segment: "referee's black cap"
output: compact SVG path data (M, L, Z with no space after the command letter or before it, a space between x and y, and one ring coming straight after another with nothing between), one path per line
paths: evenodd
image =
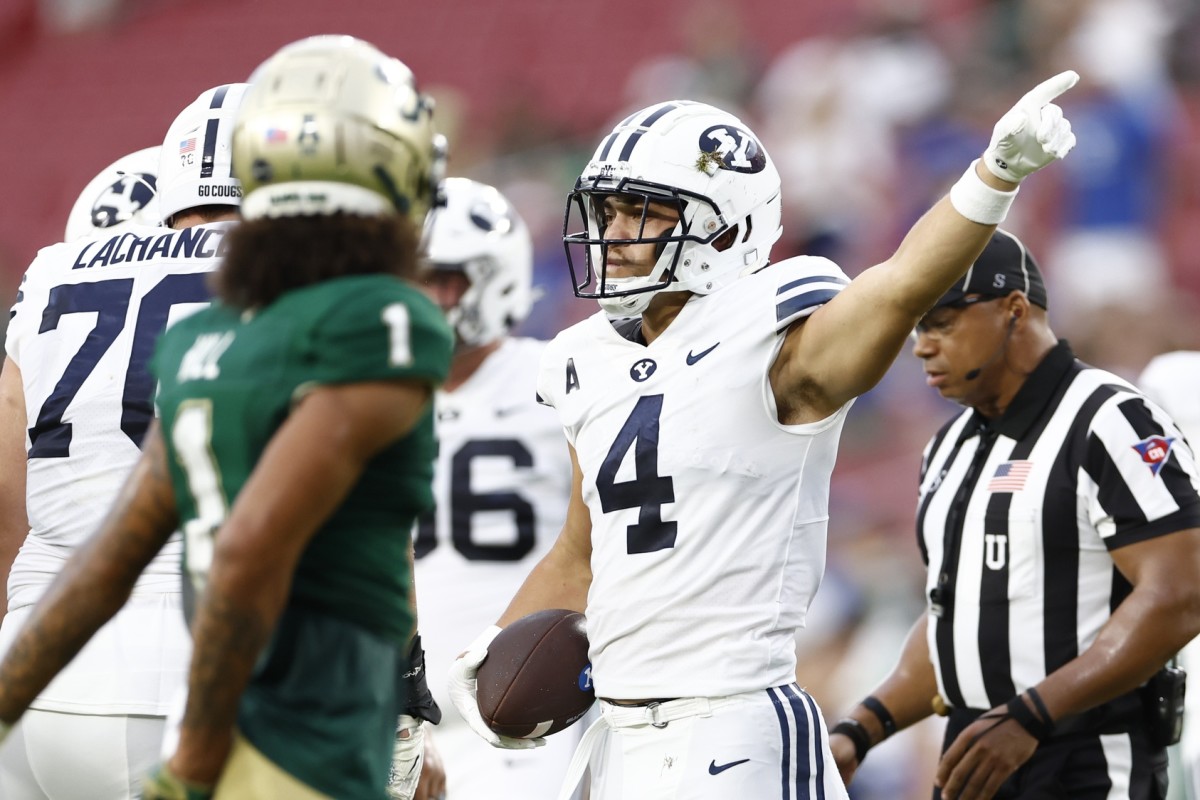
M1022 242L1010 233L997 229L977 260L962 278L937 301L935 308L960 304L967 295L980 295L992 297L1003 297L1015 290L1023 291L1032 303L1046 310L1048 301L1044 280L1034 259Z

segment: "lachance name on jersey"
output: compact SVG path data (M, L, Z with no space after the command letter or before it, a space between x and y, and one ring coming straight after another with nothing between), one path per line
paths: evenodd
M131 231L110 238L102 243L98 240L91 241L79 251L71 269L103 267L158 258L211 258L217 255L223 255L224 237L229 228L222 226L196 226L175 231L165 231L157 235L141 236Z

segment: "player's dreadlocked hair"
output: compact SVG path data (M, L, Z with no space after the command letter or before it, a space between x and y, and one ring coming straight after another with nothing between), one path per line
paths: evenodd
M213 288L216 295L227 304L240 309L266 307L286 292L331 279L355 275L386 274L412 279L417 274L419 234L408 220L400 216L364 216L336 214L328 216L303 216L259 219L240 223L227 238L228 249L221 266L213 275Z

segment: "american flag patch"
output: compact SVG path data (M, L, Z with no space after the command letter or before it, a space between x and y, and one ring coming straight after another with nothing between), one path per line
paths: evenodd
M179 153L181 155L188 153L194 152L196 148L196 137L190 137L180 142Z
M287 141L287 131L273 127L266 130L266 141L269 143L282 143Z
M1032 462L1027 460L1005 461L998 465L994 474L988 485L988 492L1016 492L1022 490L1033 466Z

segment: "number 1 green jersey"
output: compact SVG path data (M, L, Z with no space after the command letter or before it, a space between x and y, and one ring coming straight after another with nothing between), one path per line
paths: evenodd
M257 312L241 312L218 303L174 325L161 339L151 366L160 383L158 404L185 541L186 573L198 595L213 557L213 538L272 436L307 392L318 386L390 379L416 379L438 384L447 376L454 339L438 308L415 287L388 275L344 277L289 292ZM413 627L407 600L412 581L408 563L409 534L415 517L433 505L430 485L436 449L431 408L407 436L389 446L371 461L354 488L308 544L297 567L289 601L362 626L373 633L405 642Z

